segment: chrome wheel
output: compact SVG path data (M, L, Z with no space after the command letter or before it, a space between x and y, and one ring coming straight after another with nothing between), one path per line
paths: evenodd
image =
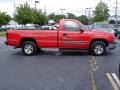
M94 48L94 52L99 55L103 53L104 51L104 47L101 45L96 45Z
M100 41L97 41L93 43L91 47L91 52L93 55L100 56L105 54L106 52L106 46L104 42Z
M21 47L22 49L23 54L27 56L31 56L36 54L37 48L37 44L36 46L35 42L31 41L25 41L22 45Z
M34 49L33 45L29 44L26 44L24 47L24 51L26 54L30 54L33 53Z

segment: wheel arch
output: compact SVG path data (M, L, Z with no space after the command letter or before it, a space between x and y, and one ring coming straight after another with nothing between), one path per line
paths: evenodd
M20 46L19 44L20 48L24 42L27 41L31 41L35 43L38 48L38 46L36 40L33 38L22 38L20 41Z
M101 42L105 43L106 46L110 45L109 44L107 40L105 39L101 39L98 38L91 40L89 47L89 49L90 49L93 43L97 41L101 41Z

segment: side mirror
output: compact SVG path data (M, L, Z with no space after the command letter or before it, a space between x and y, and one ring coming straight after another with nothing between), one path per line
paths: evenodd
M83 30L81 27L80 32L84 32L84 28Z

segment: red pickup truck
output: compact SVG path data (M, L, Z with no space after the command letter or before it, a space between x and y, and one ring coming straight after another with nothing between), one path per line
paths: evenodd
M82 23L76 20L70 19L61 19L59 23L58 29L43 30L43 29L25 30L16 29L8 30L6 33L6 40L5 44L8 45L13 46L17 48L22 48L23 55L24 54L29 56L34 55L35 55L38 49L45 48L58 48L61 50L87 50L93 54L94 55L99 55L97 56L104 55L108 49L111 50L116 48L116 44L114 35L110 34L112 33L98 31L96 30L90 30L85 27Z

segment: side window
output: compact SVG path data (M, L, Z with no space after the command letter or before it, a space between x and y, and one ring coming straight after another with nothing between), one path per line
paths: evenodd
M80 30L80 26L77 22L71 21L65 21L64 26L64 30L67 31L79 31Z

